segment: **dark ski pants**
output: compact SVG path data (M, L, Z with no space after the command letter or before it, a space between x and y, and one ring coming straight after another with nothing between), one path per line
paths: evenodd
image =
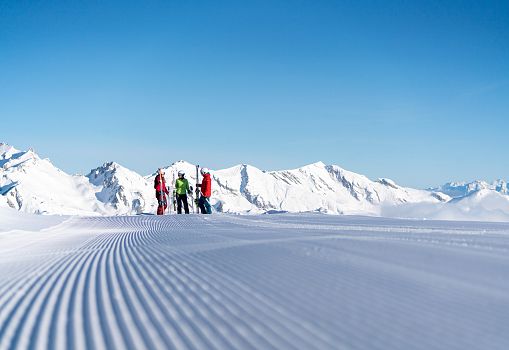
M184 207L185 214L189 214L189 208L188 204L187 195L185 194L177 194L177 213L180 214L182 213L182 203Z
M210 204L209 197L206 197L202 195L199 199L199 201L198 205L200 209L202 214L212 214L211 206Z
M161 196L158 192L156 195L156 197L158 201L157 215L163 215L166 210L167 206L166 196L165 195Z

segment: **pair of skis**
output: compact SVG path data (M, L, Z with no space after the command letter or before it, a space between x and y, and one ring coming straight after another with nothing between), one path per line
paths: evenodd
M163 169L159 168L158 174L159 172L160 193L160 201L158 205L162 204L163 206L163 211L162 215L164 215L166 211L165 207L164 209L165 203L168 210L171 215L171 209L170 190L170 186L164 186L166 185L163 181ZM173 204L174 210L176 213L176 201L174 197ZM165 196L165 192L164 190L165 188L168 192L168 197ZM174 192L173 191L175 197L175 190Z
M195 210L195 201L193 193L194 193L194 189L193 186L190 186L190 190L189 195L190 201L189 199L188 204L190 207L190 212L194 212Z
M166 203L166 199L164 189L163 183L164 185L163 178L163 172L162 168L159 168L158 172L159 178L160 195L160 199L158 203L158 213L159 211L159 206L163 205L161 206L163 207L162 214L163 216L165 212L165 210L164 206L168 203Z
M196 182L195 195L196 213L199 214L200 212L199 204L200 192L200 188L201 184L199 182L199 165L196 165Z

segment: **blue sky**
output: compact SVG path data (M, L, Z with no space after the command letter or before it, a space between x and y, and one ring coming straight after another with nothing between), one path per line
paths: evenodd
M180 158L218 169L245 162L267 170L293 168L320 160L375 178L388 177L406 186L425 187L455 180L508 178L509 168L506 155L509 144L506 125L509 118L509 2L505 1L188 1L81 1L0 1L0 140L22 149L30 147L69 173L85 173L111 159L145 175Z

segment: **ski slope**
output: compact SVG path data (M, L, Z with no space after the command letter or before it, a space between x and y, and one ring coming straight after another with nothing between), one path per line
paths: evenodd
M24 216L25 230L14 230L3 223L16 219L17 212L3 216L0 232L0 349L172 349L509 349L509 224L418 221L309 214L242 216L224 215L80 217L60 217L52 221L40 216Z

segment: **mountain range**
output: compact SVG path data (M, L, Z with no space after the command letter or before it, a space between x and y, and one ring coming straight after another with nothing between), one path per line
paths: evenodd
M492 183L477 181L469 183L451 182L439 187L423 190L399 186L390 179L382 178L372 181L365 176L344 169L336 165L328 165L318 162L297 169L277 171L264 171L250 165L244 164L221 170L211 170L213 194L211 199L215 211L239 214L253 214L287 212L318 212L330 214L348 214L433 219L509 221L509 192L507 182L499 180ZM92 170L86 175L70 175L59 169L48 159L42 159L32 149L22 151L0 142L0 207L10 207L23 212L43 214L78 215L129 215L154 213L157 205L153 185L154 174L143 176L112 161ZM178 170L184 170L191 184L196 183L196 166L184 161L178 161L164 168L168 184L174 184Z

